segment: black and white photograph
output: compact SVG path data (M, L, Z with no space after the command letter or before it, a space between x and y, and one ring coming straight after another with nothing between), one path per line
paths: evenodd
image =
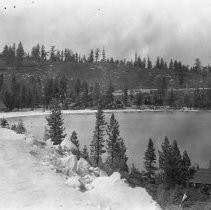
M0 210L211 210L211 0L0 0Z

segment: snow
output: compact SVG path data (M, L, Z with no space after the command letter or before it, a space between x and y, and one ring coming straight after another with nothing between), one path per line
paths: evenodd
M50 114L49 110L44 111L40 110L37 110L33 111L25 111L7 112L0 112L0 118L8 118L21 117L32 116L36 116L49 115ZM147 108L145 109L127 109L109 110L104 110L105 113L117 113L140 112L150 112L175 111L184 111L193 112L197 112L200 110L188 109L175 110L161 109L151 109ZM97 112L97 110L85 109L83 110L63 110L62 113L65 114L93 114Z
M0 209L9 210L21 209L22 210L42 210L49 209L54 210L58 209L67 210L71 209L78 210L93 210L97 209L104 210L155 210L160 208L156 204L143 188L131 188L121 179L119 174L115 173L109 177L94 177L90 174L99 169L94 168L88 169L91 173L82 177L76 174L68 177L61 173L55 173L55 167L46 161L39 159L39 156L41 148L30 144L26 144L27 139L25 135L19 134L7 129L0 128L0 187ZM85 160L81 159L77 167L74 165L76 161L75 157L70 155L66 158L60 158L60 164L67 168L72 167L73 171L83 168L88 168ZM83 186L82 178L87 180L89 179L89 185L87 184L89 191L83 192L77 190ZM33 150L36 150L36 155L29 153Z
M66 137L65 138L62 142L61 144L62 148L67 150L68 151L72 151L77 148L76 147L70 140L70 138Z
M79 175L83 176L89 173L89 168L91 167L90 164L84 159L82 158L81 157L77 163L77 170L76 170Z

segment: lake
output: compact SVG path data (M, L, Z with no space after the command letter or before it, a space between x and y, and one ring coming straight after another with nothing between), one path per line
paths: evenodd
M127 154L129 158L128 162L130 166L133 162L137 168L143 170L143 159L147 144L150 137L154 140L156 151L160 150L160 146L163 141L165 136L168 136L171 142L176 139L181 150L181 154L186 149L191 159L192 163L198 163L200 167L208 167L211 159L211 112L207 111L195 112L182 112L176 111L174 112L150 112L116 113L114 114L119 123L120 127L120 135L124 138L127 149ZM77 132L79 141L83 147L84 143L88 146L92 138L95 124L95 114L63 114L65 129L65 131L69 137L74 129ZM47 123L45 116L31 116L29 117L8 118L8 122L11 124L16 122L20 119L22 119L28 131L38 138L43 138L44 128ZM109 122L110 114L106 113L106 121Z

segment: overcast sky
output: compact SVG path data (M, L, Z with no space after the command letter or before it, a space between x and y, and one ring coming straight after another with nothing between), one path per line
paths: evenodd
M149 56L153 58L158 55L162 56L166 59L174 58L182 61L188 64L193 64L196 57L200 58L204 64L211 63L211 0L0 0L0 48L5 44L22 41L26 50L31 49L31 46L39 42L44 44L48 47L55 44L58 49L66 47L87 54L89 49L105 46L107 55L122 58L134 58L135 51L142 56Z

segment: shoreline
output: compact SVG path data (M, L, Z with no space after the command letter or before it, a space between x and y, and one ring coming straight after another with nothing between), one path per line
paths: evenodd
M168 108L158 109L149 109L151 108L141 109L129 108L127 109L116 109L112 110L110 109L104 110L104 113L128 113L147 112L189 112L196 112L211 111L211 110L201 110L185 108L179 109L172 109ZM49 115L50 111L48 110L42 111L44 110L37 110L29 111L19 110L21 111L7 112L0 112L0 118L14 118L19 117L36 116L40 116ZM82 110L62 110L62 113L65 114L79 114L77 115L84 114L94 114L98 111L97 110L89 109L84 109Z

